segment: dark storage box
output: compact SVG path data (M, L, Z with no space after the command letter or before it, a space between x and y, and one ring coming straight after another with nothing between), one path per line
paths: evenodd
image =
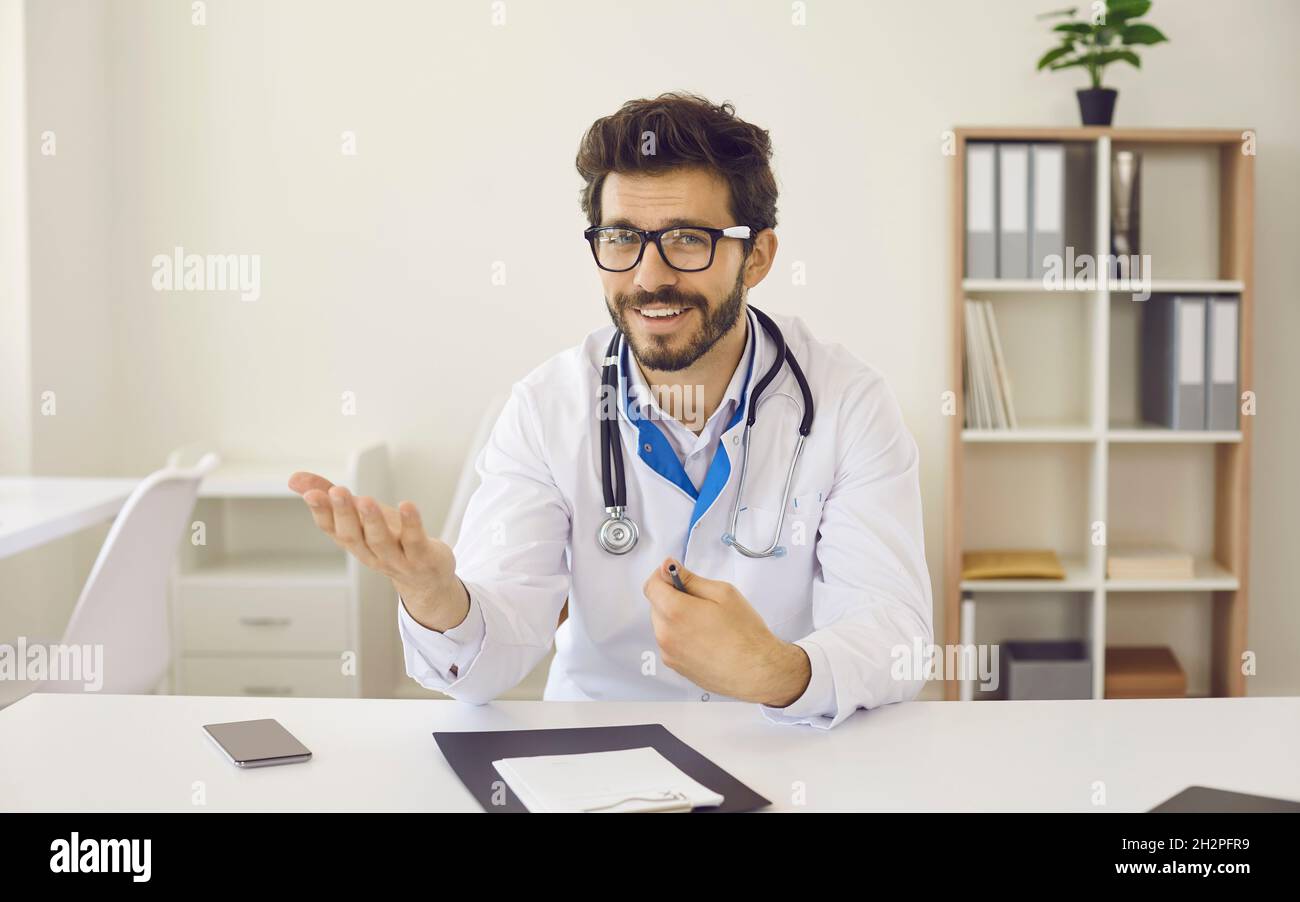
M999 656L1000 686L1002 698L1010 700L1045 699L1088 699L1092 697L1092 668L1085 644L1080 641L1013 641L1002 643Z

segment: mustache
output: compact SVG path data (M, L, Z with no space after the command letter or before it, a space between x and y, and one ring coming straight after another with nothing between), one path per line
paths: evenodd
M686 296L674 291L666 292L661 291L653 294L621 295L617 297L618 308L621 312L633 307L640 307L655 303L676 305L674 306L705 308L707 305L698 299Z

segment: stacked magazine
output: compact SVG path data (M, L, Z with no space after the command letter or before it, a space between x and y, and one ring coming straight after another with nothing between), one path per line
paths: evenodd
M964 378L965 392L965 427L969 429L1000 429L1017 428L1017 423L1011 395L1010 381L1004 358L991 302L966 299L965 304Z

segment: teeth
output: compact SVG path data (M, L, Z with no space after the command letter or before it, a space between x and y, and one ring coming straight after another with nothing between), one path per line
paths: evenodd
M667 309L645 310L643 309L639 311L642 315L653 318L661 318L676 315L681 312L681 309Z

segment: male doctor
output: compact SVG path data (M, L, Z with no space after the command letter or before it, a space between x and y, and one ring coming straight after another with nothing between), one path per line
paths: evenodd
M577 156L588 242L614 326L593 331L581 344L546 361L517 384L476 463L481 482L469 504L455 549L427 535L416 507L408 501L393 509L307 472L291 477L319 528L366 566L390 577L398 595L398 615L408 674L423 685L470 703L484 703L517 685L556 643L545 700L751 701L770 721L833 727L855 711L916 697L922 680L894 672L896 655L932 641L932 597L923 544L917 449L885 380L838 344L818 341L796 317L772 317L812 391L814 418L792 476L789 471L807 404L791 365L782 366L762 392L747 442L745 432L755 389L776 358L775 340L747 304L747 291L764 280L775 262L776 190L768 132L695 95L675 93L629 103L589 128ZM601 416L608 417L624 456L625 512L638 530L634 547L614 554L597 541L608 512L602 478ZM625 337L609 361L617 366L618 396L602 398L602 372L615 328ZM776 539L778 552L764 557L746 556L735 545L762 552ZM676 587L668 566L676 565L684 591ZM607 457L605 481L616 478Z

